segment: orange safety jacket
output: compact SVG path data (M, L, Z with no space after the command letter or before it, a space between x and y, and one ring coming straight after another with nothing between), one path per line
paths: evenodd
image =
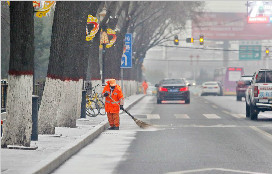
M143 81L142 85L144 89L147 89L148 88L148 84L144 81Z
M123 95L121 88L119 85L116 85L114 90L113 90L111 94L111 92L109 83L107 81L107 85L104 88L103 92L102 93L104 96L104 93L108 93L111 97L111 99L108 95L105 99L105 111L109 113L119 113L120 109L120 100L124 98ZM114 100L116 101L113 101Z

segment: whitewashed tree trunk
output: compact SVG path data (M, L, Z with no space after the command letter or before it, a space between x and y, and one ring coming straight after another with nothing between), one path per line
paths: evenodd
M100 4L93 3L82 1L83 2L75 1L58 1L56 7L54 14L54 19L52 29L52 35L49 61L46 84L39 113L39 132L45 134L55 134L55 126L70 127L76 127L76 119L80 117L83 79L86 75L87 68L86 64L88 56L87 52L90 46L86 41L86 20L89 13L90 13L89 8Z
M55 126L64 127L76 127L76 119L80 118L81 108L82 90L82 86L83 80L81 79L77 81L63 81L58 79L54 79L47 77L42 101L39 112L39 134L55 134Z
M61 98L62 85L63 87L62 80L49 78L47 77L46 79L45 86L41 103L38 116L38 123L39 133L42 134L55 134L55 128L57 124L56 118L59 105Z
M33 75L20 75L22 76L9 75L8 79L8 83L9 87L8 86L7 101L7 109L6 107L7 115L6 120L7 120L3 126L3 132L2 145L15 145L30 146L32 127L32 103L33 81Z
M76 119L80 118L81 105L82 93L82 88L83 80L81 79L77 81L71 81L73 80L67 81L62 81L62 89L60 101L58 109L57 120L57 126L62 127L76 127Z
M7 106L6 110L7 110L6 122L3 126L3 137L1 143L1 147L6 147L9 145L18 145L30 147L32 128L32 102L33 82L34 60L34 32L33 3L25 1L11 1L9 9L10 11L10 55L9 70L8 83Z

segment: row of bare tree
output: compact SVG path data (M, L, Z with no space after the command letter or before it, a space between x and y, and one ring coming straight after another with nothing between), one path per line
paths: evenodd
M99 61L99 37L95 37L91 43L86 42L86 21L89 14L96 16L104 6L107 10L106 16L100 23L101 26L106 26L117 31L117 40L114 46L106 50L105 57L105 79L111 78L120 79L120 63L123 50L125 33L133 33L133 68L124 70L124 79L141 81L141 68L142 60L149 49L172 38L174 34L172 31L181 30L185 23L195 11L202 7L202 3L198 2L178 2L124 1L120 2L116 1L99 2L91 1L58 1L55 8L51 40L50 54L47 75L43 97L39 111L39 134L55 134L55 127L76 127L76 121L80 114L81 93L83 82L86 79L88 67L90 70L90 75L92 79L101 79ZM34 18L33 5L31 1L10 1L10 57L8 78L9 86L7 101L7 119L4 129L1 147L16 145L30 146L30 141L32 126L32 99L34 64Z

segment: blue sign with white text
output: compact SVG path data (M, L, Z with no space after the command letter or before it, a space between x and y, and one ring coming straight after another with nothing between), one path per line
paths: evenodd
M121 68L132 68L132 35L131 33L127 33L125 36L125 45L124 52L122 56L121 63Z

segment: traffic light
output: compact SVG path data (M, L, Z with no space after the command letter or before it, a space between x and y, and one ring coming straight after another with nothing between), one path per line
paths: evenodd
M204 43L204 36L202 35L201 34L199 39L200 45L203 45Z
M174 43L175 45L179 45L179 42L178 35L175 35L174 38Z
M194 42L194 38L186 38L186 42L189 43L193 43Z
M265 52L267 57L269 54L269 48L266 48Z

